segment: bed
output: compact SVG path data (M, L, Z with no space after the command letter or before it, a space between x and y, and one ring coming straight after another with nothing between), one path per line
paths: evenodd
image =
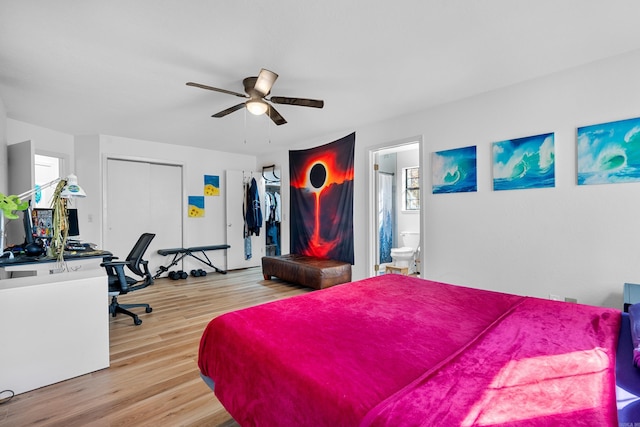
M618 340L622 317L619 310L545 300L445 284L401 275L384 275L220 315L209 323L201 338L198 362L201 374L226 409L241 426L560 426L618 426L618 404L629 409L635 398L627 396L623 402L616 401L616 349L628 340ZM631 363L627 375L631 383L634 368ZM629 410L625 420L634 417Z

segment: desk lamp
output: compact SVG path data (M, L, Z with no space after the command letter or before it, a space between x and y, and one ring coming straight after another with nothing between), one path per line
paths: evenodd
M29 203L21 203L26 199L42 190L53 186L62 183L63 187L58 196L63 199L69 199L73 197L86 197L86 193L78 184L77 175L71 174L64 178L57 178L42 185L37 185L33 188L16 196L5 196L0 193L2 203L8 200L8 204L1 206L0 213L0 257L5 255L5 225L5 216L9 219L15 219L15 215L12 211L19 210L25 210L29 207ZM9 258L13 258L13 253L9 252ZM58 208L57 204L53 206L54 211Z

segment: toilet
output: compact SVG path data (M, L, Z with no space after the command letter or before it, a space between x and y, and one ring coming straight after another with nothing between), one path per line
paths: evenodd
M414 265L415 255L419 247L420 232L404 231L400 233L401 237L401 242L403 246L399 248L391 248L391 256L393 260L393 264L398 267L409 267L409 272L414 272Z

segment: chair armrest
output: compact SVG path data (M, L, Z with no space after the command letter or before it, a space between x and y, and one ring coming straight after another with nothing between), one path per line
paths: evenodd
M105 267L114 267L118 265L122 265L123 266L128 264L128 262L124 261L108 261L100 263L100 266Z
M99 265L103 266L106 270L108 276L113 276L117 277L117 280L120 287L121 293L127 293L129 290L129 283L127 282L127 278L124 272L124 266L130 264L125 261L110 261L108 262L104 262Z

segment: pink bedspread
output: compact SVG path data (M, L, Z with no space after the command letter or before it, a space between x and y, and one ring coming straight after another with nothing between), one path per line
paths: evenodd
M215 381L215 394L239 425L246 426L553 426L617 426L614 370L620 311L544 300L449 285L398 275L384 275L226 314L211 321L202 336L199 358L201 372Z

